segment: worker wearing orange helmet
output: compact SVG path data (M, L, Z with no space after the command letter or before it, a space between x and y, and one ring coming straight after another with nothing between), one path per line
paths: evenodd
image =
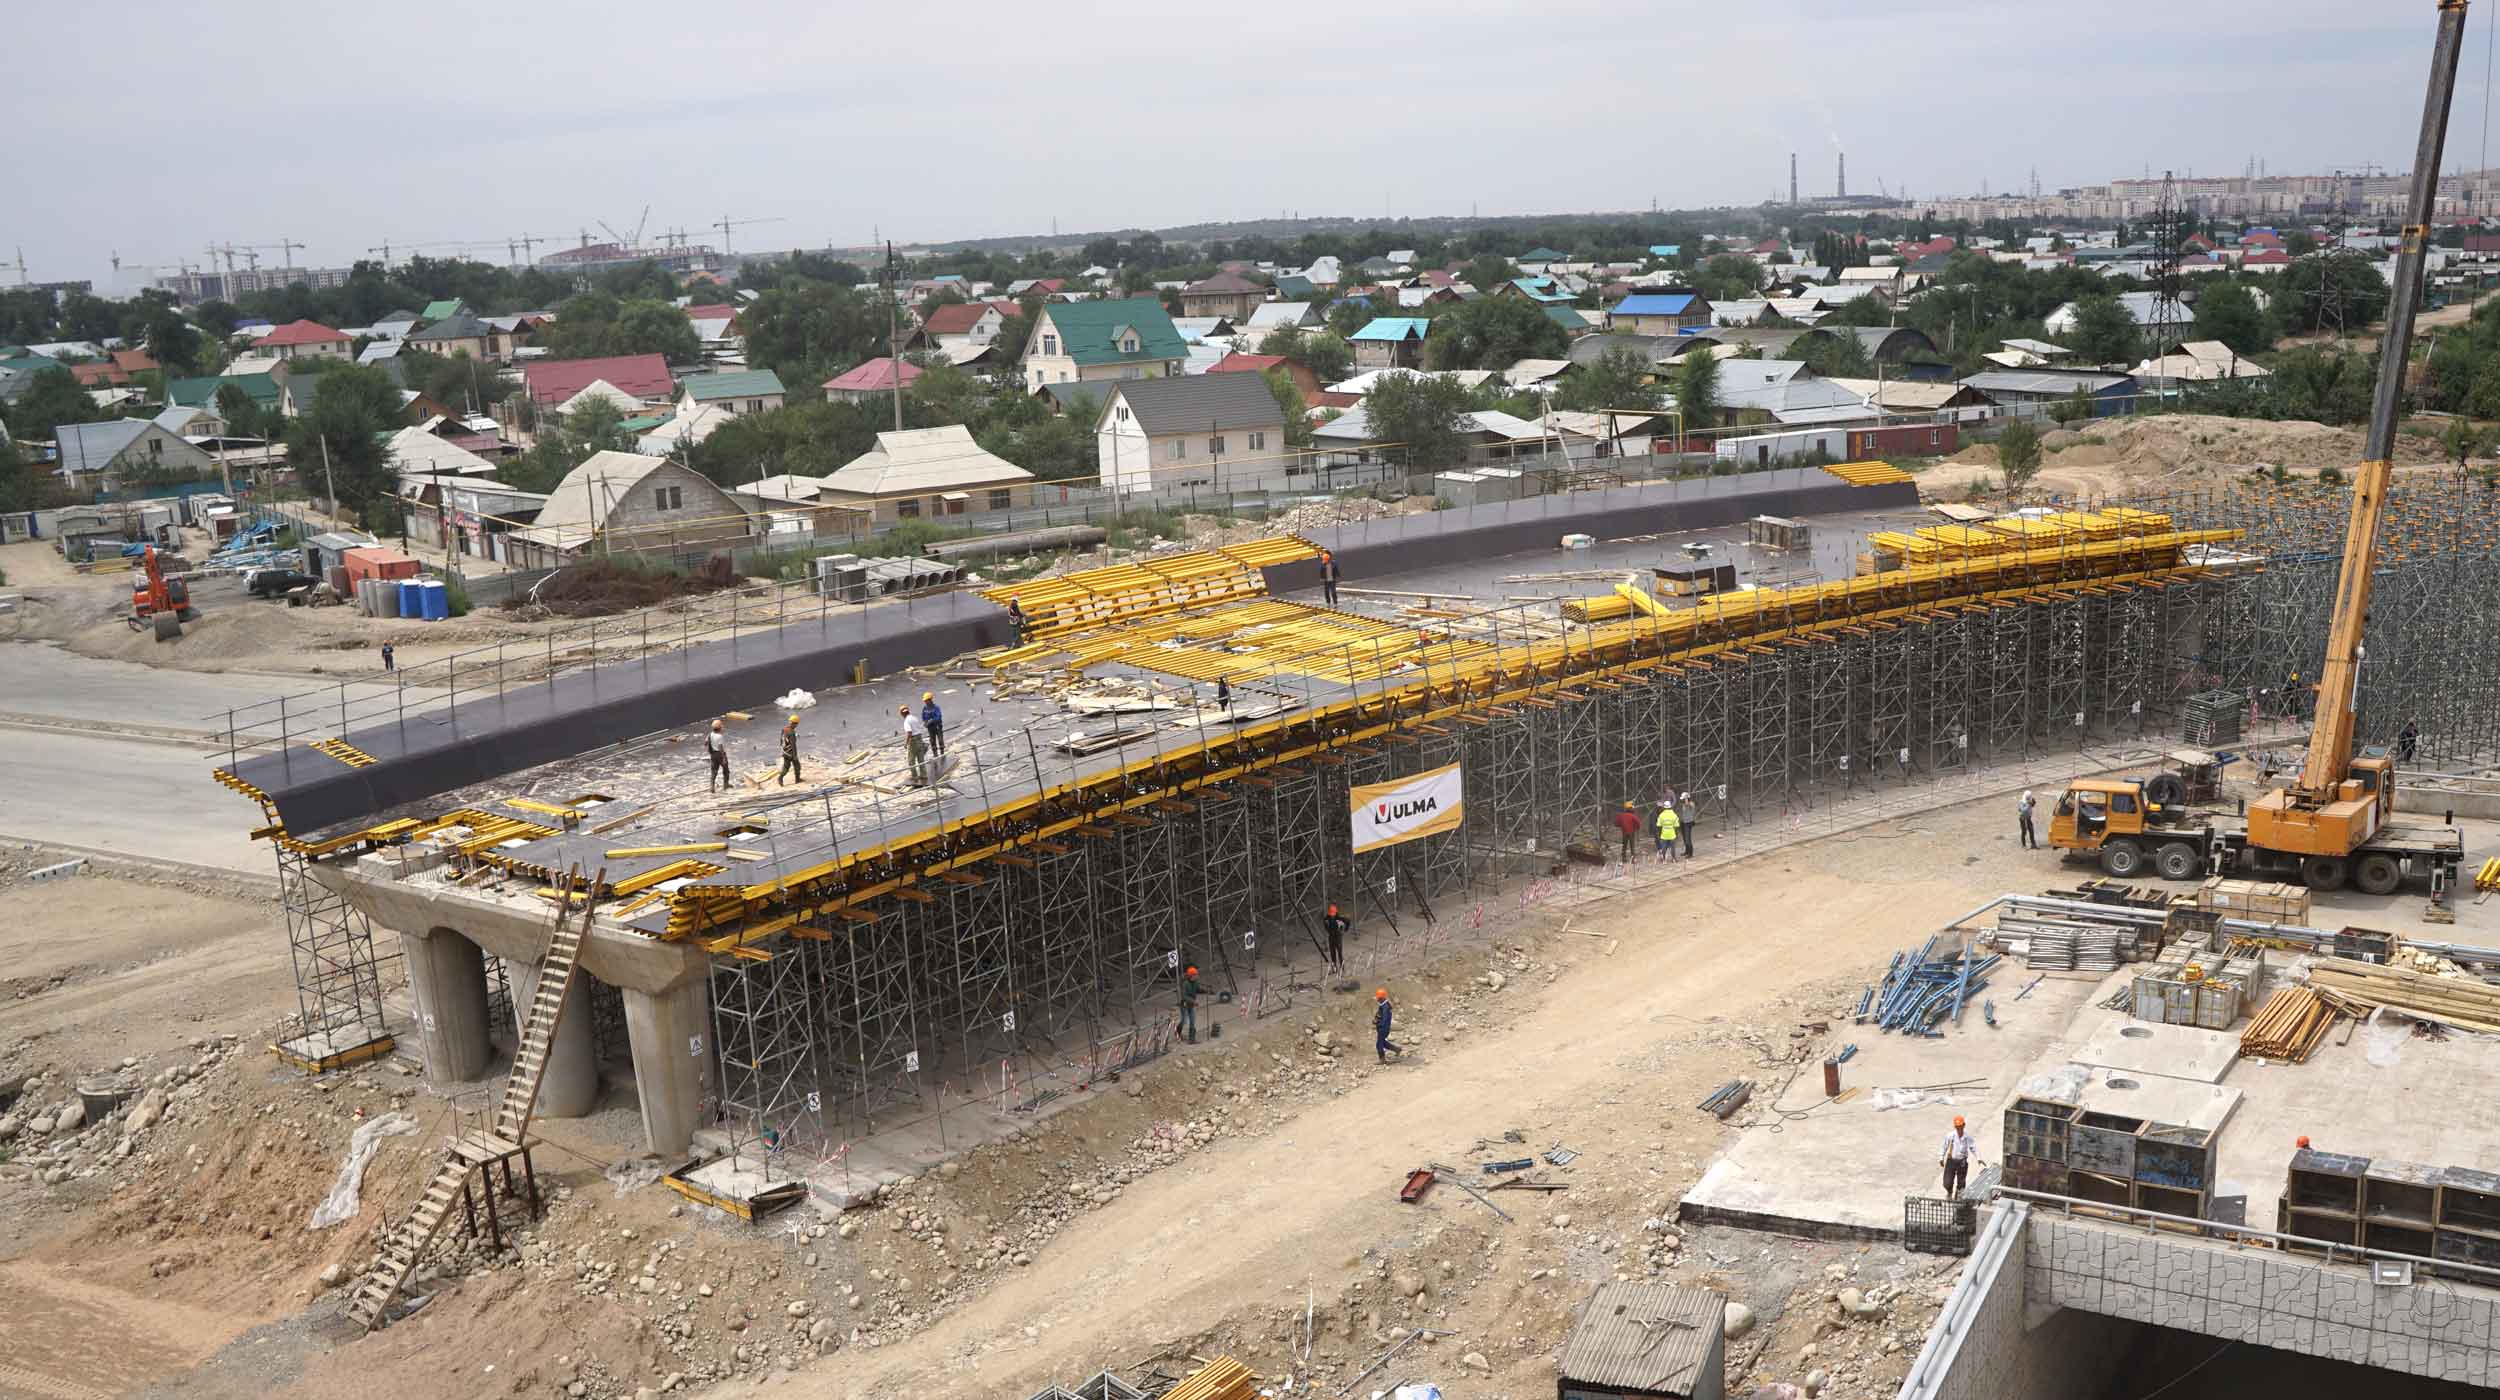
M1393 1009L1386 988L1382 987L1375 990L1376 1007L1375 1012L1376 1052L1380 1062L1385 1063L1388 1056L1392 1053L1402 1054L1402 1049L1390 1040L1390 1035L1393 1017Z
M1179 995L1179 1031L1185 1042L1194 1044L1197 1040L1196 1027L1196 1006L1201 991L1198 979L1198 969L1194 966L1188 966L1181 984Z
M1975 1141L1967 1130L1964 1118L1958 1115L1953 1118L1952 1129L1945 1139L1941 1156L1944 1192L1948 1198L1957 1197L1966 1184L1970 1165L1977 1157Z
M1327 957L1333 971L1341 975L1344 971L1343 938L1351 925L1341 914L1338 906L1332 903L1327 906L1323 927L1326 937Z

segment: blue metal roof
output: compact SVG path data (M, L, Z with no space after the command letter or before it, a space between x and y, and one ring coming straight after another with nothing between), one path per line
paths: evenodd
M1696 297L1688 293L1666 293L1662 294L1637 294L1625 297L1610 309L1617 315L1684 315L1692 308Z
M1680 245L1674 244L1649 245L1648 251L1651 255L1661 257L1674 257L1680 255Z
M1355 341L1402 341L1408 339L1422 339L1428 334L1429 322L1427 318L1383 317L1374 319L1349 338Z

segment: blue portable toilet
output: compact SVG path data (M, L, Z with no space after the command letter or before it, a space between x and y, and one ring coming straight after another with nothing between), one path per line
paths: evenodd
M404 618L422 618L422 607L420 579L402 579L391 584L397 591L397 615Z
M438 579L427 579L422 581L423 618L430 621L447 620L450 615L448 605L448 590L444 582Z

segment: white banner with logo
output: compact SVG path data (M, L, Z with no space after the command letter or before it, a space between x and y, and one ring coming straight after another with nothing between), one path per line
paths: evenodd
M1463 791L1461 766L1455 763L1392 782L1357 786L1351 789L1352 851L1359 852L1392 845L1459 828L1463 818Z

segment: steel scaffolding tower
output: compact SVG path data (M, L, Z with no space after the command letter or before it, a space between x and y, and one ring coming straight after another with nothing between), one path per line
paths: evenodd
M316 861L284 841L274 843L280 901L287 928L299 1000L297 1018L282 1038L281 1049L294 1064L317 1071L331 1069L364 1057L355 1052L384 1041L387 1034L378 966L370 921L336 889L315 875Z

